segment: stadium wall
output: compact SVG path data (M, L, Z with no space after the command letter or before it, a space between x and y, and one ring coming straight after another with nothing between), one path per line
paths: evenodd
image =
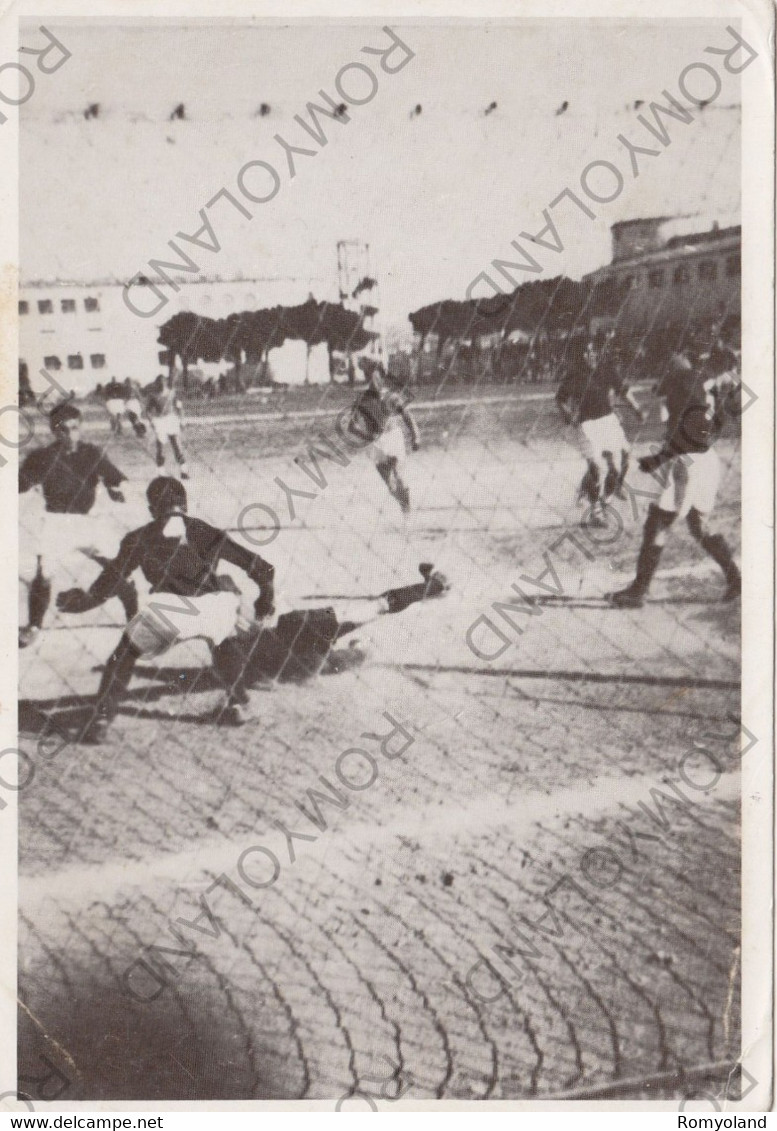
M154 285L167 301L148 318L132 312L123 299L123 282L107 281L92 283L33 282L19 286L20 362L26 365L34 392L44 392L50 385L40 374L44 368L67 390L83 396L115 376L120 380L130 377L146 385L167 363L167 353L158 341L159 329L174 313L186 311L217 319L238 311L303 303L309 296L309 280L278 277L261 279L180 281L170 285L154 280ZM308 351L304 341L286 341L282 347L271 350L268 359L271 380L284 384L324 383L330 379L325 346ZM134 296L135 287L129 292L139 309L152 310L161 300L151 291L142 302Z

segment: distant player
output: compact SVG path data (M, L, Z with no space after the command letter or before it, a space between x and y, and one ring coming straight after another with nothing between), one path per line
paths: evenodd
M125 411L125 393L124 386L113 376L103 391L107 411L109 415L111 432L115 435L120 435L122 431L122 418Z
M154 383L147 404L147 411L156 440L156 462L158 469L165 466L165 443L168 439L179 467L182 480L188 479L186 460L181 444L182 420L182 407L181 402L174 388L172 374L166 378L159 374Z
M59 587L71 586L83 577L94 546L105 548L113 541L113 535L98 518L90 514L95 503L97 486L102 481L112 501L123 503L124 497L120 487L126 478L96 446L80 441L81 411L69 401L52 408L49 419L55 443L31 452L21 464L18 488L23 494L36 486L41 486L46 508L43 523L36 533L37 567L28 592L29 623L19 631L19 647L24 648L33 641L41 629L51 599L52 583L56 581ZM126 585L116 590L129 618L136 610L136 597L133 585Z
M124 380L124 404L126 413L135 434L140 439L145 437L147 430L142 418L143 412L140 396L139 384L128 377Z
M274 567L266 561L230 539L225 532L187 514L187 491L177 479L157 476L148 486L147 496L152 522L124 536L117 554L87 591L76 588L59 595L58 606L63 612L75 614L95 608L117 593L138 569L150 584L150 595L141 599L141 610L131 619L118 645L106 664L92 718L81 740L90 743L104 742L110 722L116 715L139 657L158 657L178 642L203 637L218 657L217 670L227 689L227 698L218 720L227 725L240 725L246 720L243 711L249 700L245 684L245 652L236 639L240 596L231 577L216 573L220 560L239 566L260 589L253 607L257 620L272 615L274 608Z
M417 451L420 445L418 428L401 397L385 385L385 370L379 365L371 375L367 389L362 393L353 406L350 423L350 432L369 444L368 453L382 479L405 513L410 510L410 493L404 477L404 465L407 456L405 426L409 437L412 450Z
M695 370L686 356L676 354L656 389L656 394L665 399L667 425L666 438L660 452L639 459L640 470L652 472L665 467L666 485L658 503L650 503L634 581L625 589L607 595L614 607L641 608L659 563L668 530L679 516L685 519L691 535L722 569L726 584L723 600L734 600L741 595L741 575L726 541L721 534L712 534L707 530L706 519L713 510L720 481L720 462L712 446L720 431L723 421L722 400L730 391L731 385L724 374L706 380L703 371Z
M628 469L630 446L614 408L618 401L628 404L642 421L643 415L632 391L628 389L614 358L606 353L597 356L590 344L584 353L578 352L573 358L556 395L556 402L565 422L576 425L580 450L587 463L587 469L579 487L579 498L588 500L591 505L583 523L597 527L606 527L606 501L613 494L623 499L623 486Z

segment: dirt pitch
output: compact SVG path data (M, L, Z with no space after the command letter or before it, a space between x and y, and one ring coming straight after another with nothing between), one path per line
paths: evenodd
M449 596L378 620L336 656L335 669L305 684L272 684L255 692L255 721L236 731L217 729L207 717L219 698L200 645L178 646L155 667L144 662L107 746L97 749L43 738L53 722L68 735L120 633L121 608L114 602L84 617L52 616L41 639L21 656L21 744L36 768L20 796L19 1090L64 1099L337 1099L354 1092L418 1099L543 1098L605 1085L622 1098L692 1094L694 1085L675 1082L680 1069L718 1077L739 1049L739 747L739 609L718 602L723 583L681 528L667 551L649 604L637 611L607 611L600 596L630 578L648 498L618 503L619 518L596 545L580 528L573 494L582 469L544 397L515 399L417 409L426 446L409 461L414 510L405 520L363 454L342 465L320 459L321 487L293 461L313 434L336 439L333 416L283 422L195 420L188 429L191 511L247 536L276 566L282 609L333 603L344 615L359 599L416 578L417 563L432 560L453 582ZM108 449L129 477L127 506L115 509L125 529L146 521L142 492L155 470L148 449L126 437ZM739 463L735 436L719 444L726 469L715 522L738 547ZM512 600L522 574L521 590L542 600L507 621L492 604ZM482 625L473 639L491 660L472 654L464 636L481 613L500 626L507 646ZM28 558L39 502L23 501L22 559ZM381 753L389 716L407 730ZM313 497L294 496L295 518L277 478ZM631 472L636 491L657 490L650 478ZM638 452L658 433L654 423L638 436ZM275 822L310 839L289 841Z

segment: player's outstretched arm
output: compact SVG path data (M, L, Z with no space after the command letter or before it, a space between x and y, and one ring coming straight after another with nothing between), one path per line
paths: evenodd
M116 557L105 564L101 572L87 591L76 587L57 594L56 605L60 611L73 614L86 612L101 605L111 598L120 594L124 588L129 577L139 565L139 553L142 543L136 538L137 532L133 532L122 540Z
M235 542L224 533L219 545L219 558L241 568L246 574L259 588L259 594L254 603L254 612L257 620L272 616L275 610L274 591L274 566L261 557Z
M19 475L19 492L24 493L40 483L42 478L42 471L37 452L33 452L28 455L20 466Z
M656 453L640 457L637 462L641 471L648 474L656 470L667 461L674 458L675 453L664 447Z
M408 429L411 445L414 451L418 450L420 446L420 432L417 424L409 410L405 405L398 410Z
M126 477L103 453L100 457L97 469L98 476L102 481L111 499L117 502L125 502L125 498L123 492L119 489L121 484L126 481Z
M645 419L645 414L640 406L632 389L626 388L622 393L622 400L632 408L641 421Z

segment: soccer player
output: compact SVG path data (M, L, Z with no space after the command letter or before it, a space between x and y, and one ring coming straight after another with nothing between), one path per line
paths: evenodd
M172 374L165 378L160 373L154 382L147 404L147 410L156 441L156 463L158 468L164 467L165 461L164 443L169 440L175 458L180 468L181 478L185 480L189 478L186 466L186 459L181 446L180 439L182 427L182 405L174 389Z
M418 428L410 413L399 395L388 388L385 383L385 370L379 364L371 375L367 389L359 396L352 409L349 430L369 445L369 455L391 494L406 514L410 508L410 492L404 478L403 471L407 453L405 433L402 424L406 425L413 451L417 451L420 445Z
M110 426L112 434L121 435L122 427L122 417L125 411L125 387L113 376L106 386L103 393L110 420Z
M127 626L105 668L92 717L81 740L95 745L103 742L129 683L135 664L141 656L158 657L179 641L203 637L211 646L218 675L227 688L227 698L218 720L225 725L242 725L249 700L245 684L245 652L235 638L241 597L231 577L216 574L221 560L238 565L260 589L253 608L258 621L274 612L274 566L230 539L226 533L188 514L186 488L173 477L157 477L148 485L147 496L152 522L124 536L115 559L109 561L87 592L76 588L59 595L57 605L65 613L80 613L95 608L115 594L139 568L150 585L150 595L141 599L141 608ZM164 602L152 599L156 596L168 598Z
M29 454L20 466L19 489L23 494L36 486L41 487L45 503L44 521L36 534L37 552L37 567L28 592L28 624L19 631L19 648L27 647L40 632L51 598L52 580L71 586L83 576L85 564L92 554L84 548L112 540L112 535L91 512L95 502L97 485L102 481L112 501L125 502L120 486L126 478L97 447L80 440L81 411L69 401L56 405L48 416L54 442ZM134 586L125 585L116 590L129 618L137 610Z
M712 446L722 426L723 414L721 400L729 391L729 381L716 378L704 380L704 373L695 370L686 356L679 354L673 357L664 376L656 387L656 394L665 399L667 427L665 442L658 453L641 458L638 462L643 472L652 472L666 464L666 485L657 503L650 503L637 564L635 579L627 588L607 595L611 605L620 608L641 608L660 560L667 533L678 517L684 517L691 535L722 570L726 583L723 600L734 600L741 595L741 575L726 541L721 534L708 532L706 521L714 506L720 479L720 461Z
M606 526L605 505L611 494L623 499L623 485L629 464L630 447L617 414L613 410L616 401L627 403L642 421L643 415L632 391L628 389L612 356L605 353L597 357L590 343L584 352L578 351L573 357L556 395L556 402L565 422L576 425L580 450L587 463L587 469L579 488L579 499L587 498L592 507L583 520L584 524L599 527ZM616 468L616 456L620 464Z
M147 429L142 420L143 411L140 398L140 390L137 382L128 377L124 381L125 410L136 437L141 439L145 437Z

